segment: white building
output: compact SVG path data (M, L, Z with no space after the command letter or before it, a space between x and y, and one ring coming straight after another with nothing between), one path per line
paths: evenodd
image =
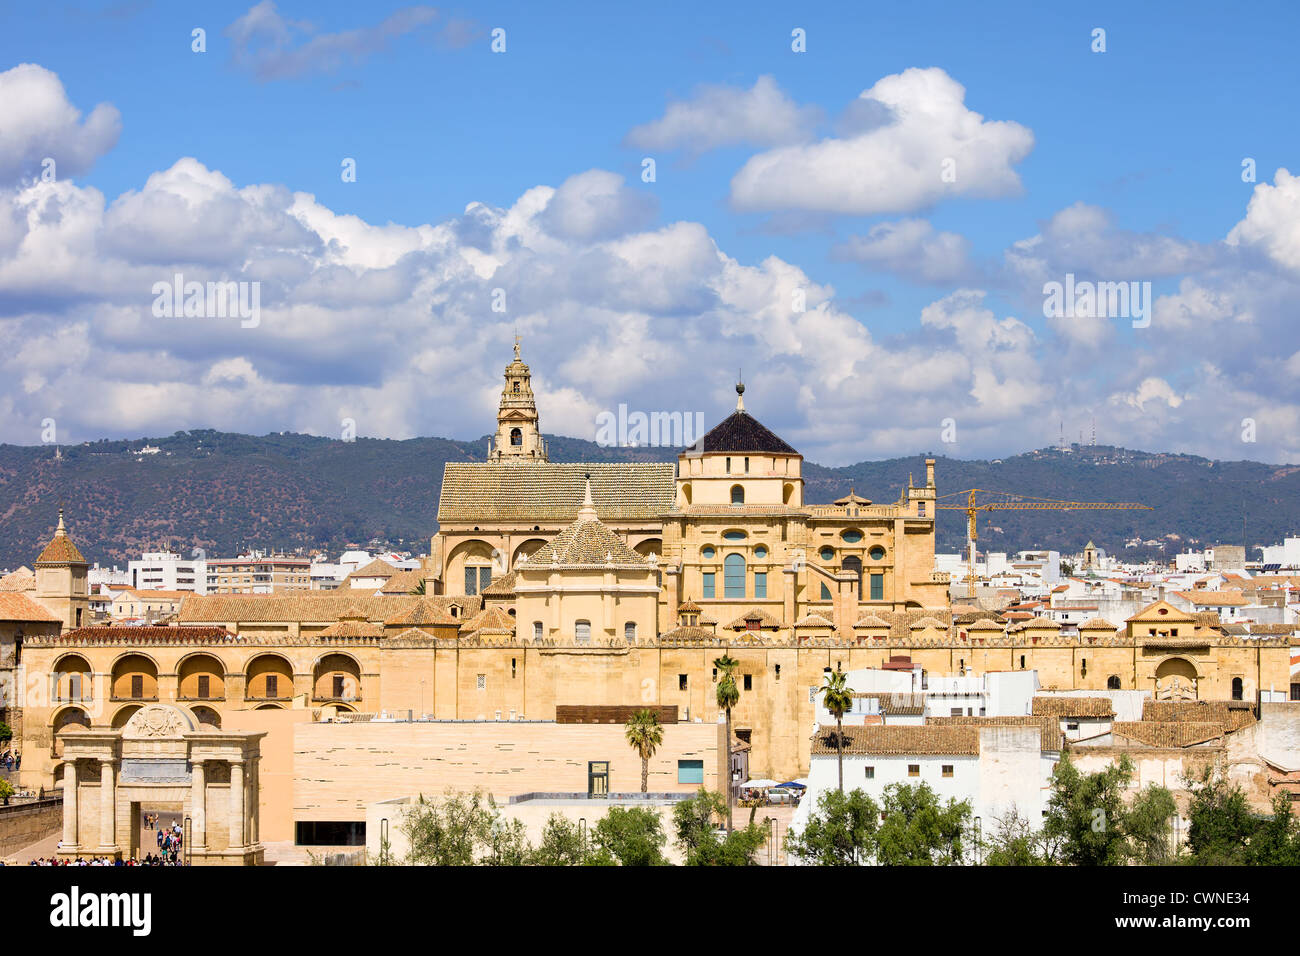
M129 585L134 588L147 590L188 591L199 594L207 594L207 569L205 560L195 558L187 559L177 552L145 552L141 559L128 562Z

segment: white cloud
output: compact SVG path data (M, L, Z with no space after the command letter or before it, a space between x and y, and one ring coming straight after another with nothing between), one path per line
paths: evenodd
M627 135L627 145L642 149L683 150L695 154L725 146L740 144L767 147L802 141L808 137L822 115L816 107L800 107L781 90L772 76L763 74L750 89L721 85L706 85L697 89L691 98L670 104L661 118L634 128Z
M1258 248L1276 264L1300 274L1300 177L1293 176L1284 167L1277 171L1272 186L1266 182L1257 184L1250 199L1245 218L1231 230L1226 240L1229 245Z
M110 104L100 104L82 121L80 113L67 98L63 84L56 74L38 65L25 63L0 73L0 185L43 173L42 162L47 158L55 160L54 175L60 177L78 175L90 169L96 160L116 144L121 128L120 113Z
M931 223L919 218L877 224L864 236L852 236L832 250L833 257L856 262L921 282L944 283L958 281L971 274L970 242L958 233L936 232Z
M781 147L752 157L731 181L732 203L741 210L800 210L863 215L911 212L950 197L999 197L1019 194L1022 185L1014 167L1033 147L1033 135L1026 127L1011 121L988 121L964 105L965 89L940 68L912 69L883 78L859 97L889 120L846 138L828 138L814 144ZM955 178L945 182L945 164L951 160Z
M590 240L618 235L643 227L654 217L655 203L651 197L626 187L622 176L604 170L594 169L570 177L555 191L541 217L541 221L550 233L562 239Z

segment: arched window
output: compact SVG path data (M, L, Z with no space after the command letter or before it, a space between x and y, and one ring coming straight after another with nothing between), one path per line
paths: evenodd
M744 490L742 486L738 485L733 485L730 494L731 505L744 505Z
M590 621L584 620L575 621L575 642L579 644L589 644L591 640L591 626Z
M1118 675L1112 675L1108 677L1107 686L1107 690L1117 690L1121 689L1121 682Z
M631 621L625 623L624 632L625 641L629 643L635 642L637 633L637 627L635 622L629 622Z
M744 556L738 554L728 554L724 561L724 598L744 598L746 591L746 572Z
M843 570L856 574L858 583L858 594L861 595L862 575L862 563L860 558L854 554L844 557L842 565Z
M1243 682L1240 676L1232 679L1232 699L1239 701L1243 699Z
M512 446L522 446L522 431L518 428L511 429L510 438L510 442Z

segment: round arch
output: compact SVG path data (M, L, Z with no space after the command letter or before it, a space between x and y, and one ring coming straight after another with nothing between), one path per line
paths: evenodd
M134 651L118 656L111 667L111 697L115 700L158 700L158 667L153 658L143 653Z
M483 539L471 539L459 543L448 552L444 582L447 588L462 588L458 593L477 594L490 583L492 577L500 571L498 564L500 551Z
M184 657L177 665L177 698L183 700L220 700L225 698L225 664L215 655L204 652L195 652Z
M511 560L511 568L514 569L525 556L529 556L535 553L547 543L544 538L539 538L529 538L514 548L513 554Z
M644 540L638 543L634 546L634 550L643 557L648 557L652 554L661 559L663 552L663 542L661 538L653 537Z
M217 710L211 707L199 705L189 709L194 718L197 725L202 729L210 728L219 730L221 727L221 715Z
M1193 700L1198 698L1198 686L1199 676L1195 664L1183 656L1169 656L1160 661L1156 666L1155 671L1156 698L1160 700Z
M355 701L361 699L361 672L359 663L350 655L339 652L332 652L322 656L313 666L313 699L319 701Z
M277 653L266 652L257 655L249 660L245 668L245 698L251 701L269 701L290 699L293 695L293 669L288 659Z
M72 705L60 708L52 714L50 726L55 735L70 728L89 730L92 724L90 715L85 709L79 706Z
M53 701L87 701L93 699L93 671L87 659L79 653L67 653L60 656L55 662L51 670L52 685L51 692Z
M136 704L129 704L119 709L113 716L109 725L115 729L119 729L123 728L133 715L140 710L142 705Z

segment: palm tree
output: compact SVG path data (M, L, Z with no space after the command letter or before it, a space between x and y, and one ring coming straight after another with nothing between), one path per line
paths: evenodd
M417 585L416 585L408 592L410 595L425 596L427 592L426 587L426 581L422 578Z
M837 726L836 738L838 769L838 790L843 794L843 745L842 722L843 715L852 709L852 689L848 686L846 676L838 667L834 673L826 675L822 689L824 705L828 711L835 717Z
M713 664L720 673L716 691L716 699L719 708L725 711L726 719L726 764L727 828L729 833L732 829L732 811L734 799L734 784L731 778L732 757L731 753L732 739L732 709L738 702L740 693L735 681L734 672L740 663L724 652L723 656L714 660Z
M663 728L656 713L648 708L634 712L625 725L625 734L628 744L640 755L642 762L641 784L643 793L648 792L648 763L663 740Z

